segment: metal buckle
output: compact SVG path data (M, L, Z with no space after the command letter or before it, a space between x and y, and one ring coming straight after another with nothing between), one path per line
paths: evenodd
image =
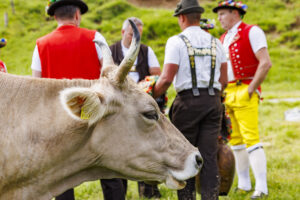
M198 88L193 88L192 91L194 96L200 96L200 93Z
M214 96L215 95L214 88L208 88L208 92L210 96Z

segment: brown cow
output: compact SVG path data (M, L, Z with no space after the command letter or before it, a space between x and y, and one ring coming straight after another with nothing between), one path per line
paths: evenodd
M202 161L199 151L188 142L182 135L166 118L160 111L154 99L144 92L127 75L136 57L140 42L138 32L134 25L135 38L126 57L119 67L114 66L107 46L100 44L104 55L104 63L100 79L95 81L83 80L62 80L25 77L0 73L0 112L0 200L6 200L49 199L85 181L96 180L102 178L125 178L133 180L141 180L165 182L168 187L175 189L183 188L185 180L196 175L201 167Z

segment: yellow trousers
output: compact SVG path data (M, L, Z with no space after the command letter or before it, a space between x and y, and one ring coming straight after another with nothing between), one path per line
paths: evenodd
M246 148L248 148L259 143L258 120L258 108L259 98L258 93L254 92L250 99L248 91L248 85L243 83L239 85L235 83L229 83L225 90L226 96L225 102L226 110L229 114L231 120L232 126L232 131L231 138L229 141L230 145L235 146L241 146L246 145Z

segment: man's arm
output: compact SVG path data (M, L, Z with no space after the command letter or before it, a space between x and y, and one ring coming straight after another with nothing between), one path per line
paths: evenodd
M227 63L222 63L221 66L220 71L220 75L219 82L221 83L222 87L222 92L226 87L228 82L227 67Z
M262 48L255 53L255 55L259 62L259 64L254 77L248 88L249 96L251 97L253 93L259 86L264 80L266 77L268 72L272 65L267 48L265 47L263 48Z
M164 65L163 70L163 71L156 84L153 90L153 97L156 98L160 96L165 93L171 84L174 78L177 73L179 66L176 64L172 64L168 63Z
M150 67L149 70L150 75L156 75L160 76L161 72L161 71L160 67Z
M41 72L41 63L39 55L38 47L36 44L33 54L31 67L32 71L32 76L35 77L41 78L42 77Z

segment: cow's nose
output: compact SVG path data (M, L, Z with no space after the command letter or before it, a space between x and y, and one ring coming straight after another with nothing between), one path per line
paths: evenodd
M196 164L197 168L201 169L200 168L202 167L203 163L203 159L200 154L196 154L198 155L195 155Z

